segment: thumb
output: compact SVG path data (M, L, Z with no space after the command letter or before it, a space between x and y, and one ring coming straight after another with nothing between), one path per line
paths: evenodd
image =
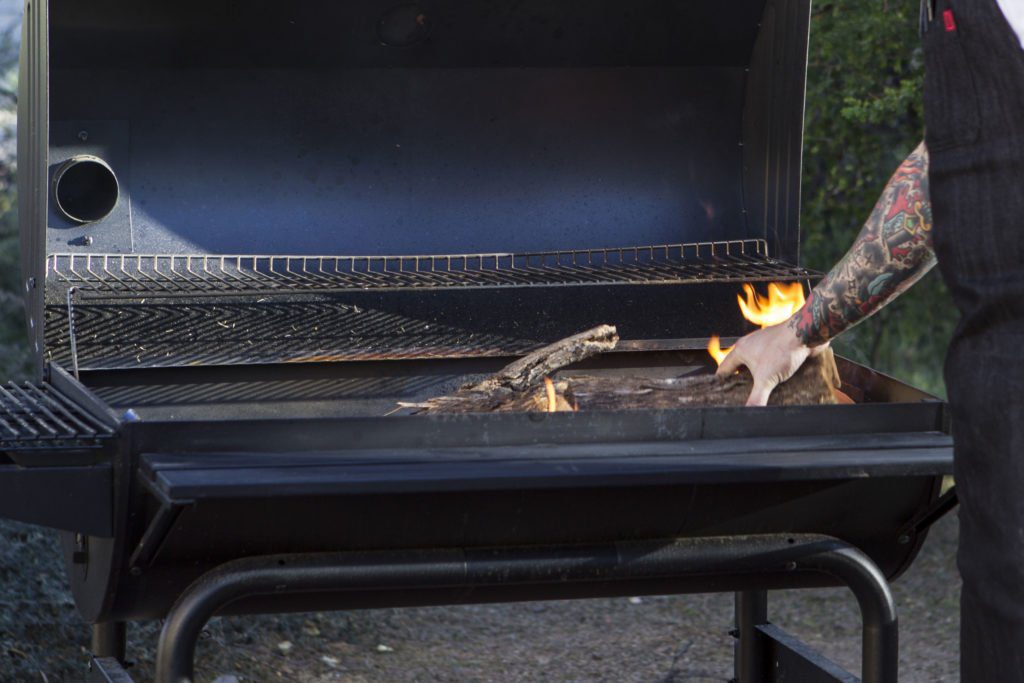
M744 364L740 355L734 347L733 350L725 356L716 372L716 376L729 376L738 370Z
M748 406L766 406L771 393L775 387L777 383L766 380L759 380L755 379L751 393L746 404Z

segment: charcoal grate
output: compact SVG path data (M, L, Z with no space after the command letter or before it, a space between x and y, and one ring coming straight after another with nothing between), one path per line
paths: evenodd
M17 384L12 382L0 387L0 450L9 449L46 448L91 448L98 447L113 435L112 429L81 409L47 385L36 385L29 383Z
M489 356L525 353L541 345L537 340L472 329L335 301L219 300L208 302L181 301L127 305L122 300L74 304L75 356L69 336L66 305L45 307L48 359L64 364L100 369L255 363Z
M406 256L260 256L63 254L50 255L47 262L47 278L81 291L111 294L198 294L207 293L517 287L530 286L677 283L809 278L808 270L770 259L764 239L544 252Z

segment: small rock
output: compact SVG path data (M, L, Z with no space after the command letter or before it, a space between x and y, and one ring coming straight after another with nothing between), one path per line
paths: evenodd
M231 674L224 674L226 675L221 675L214 679L214 683L240 683L240 679L236 676Z
M393 648L387 645L383 644L377 644L376 651L380 653L387 653L394 652Z
M303 627L303 632L307 635L313 637L317 637L321 635L321 631L315 623L307 620Z
M640 597L635 597L635 596L628 599L630 603L636 605L643 604L643 599Z
M293 647L293 642L286 640L277 643L277 648L282 655L288 655L292 651Z
M325 664L333 668L338 666L340 664L340 660L335 657L327 655L321 656L321 661Z

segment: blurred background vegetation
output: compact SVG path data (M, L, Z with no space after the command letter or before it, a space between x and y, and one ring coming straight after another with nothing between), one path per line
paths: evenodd
M815 0L811 31L806 110L802 212L803 265L826 272L845 252L870 212L891 173L923 137L924 124L922 104L923 54L917 32L919 4L918 0L873 0L866 2ZM900 298L838 339L834 347L842 354L945 397L941 365L957 317L936 269Z
M10 6L2 6L0 10L0 109L0 380L11 377L19 377L28 371L28 352L22 300L19 291L19 245L18 241L15 179L16 171L16 103L18 42L20 27L19 14Z
M803 264L825 272L851 244L890 174L923 135L922 91L922 53L917 33L918 0L873 0L866 2L818 0L814 6L809 63L803 185ZM835 345L843 354L942 395L941 360L955 320L939 277L934 272L899 300L842 337ZM0 35L0 377L20 376L28 369L24 322L18 286L18 247L16 227L13 93L16 89L17 27Z

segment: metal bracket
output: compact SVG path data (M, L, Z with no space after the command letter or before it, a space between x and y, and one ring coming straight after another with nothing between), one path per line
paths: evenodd
M958 497L955 484L927 507L912 518L899 532L897 538L899 543L903 544L908 543L914 538L927 529L958 504Z
M108 657L95 657L89 661L88 670L87 683L133 683L133 679L116 659Z
M79 367L76 336L75 332L73 295L76 290L75 285L68 288L66 297L69 333L69 340L72 364L73 375L76 380L80 380Z

